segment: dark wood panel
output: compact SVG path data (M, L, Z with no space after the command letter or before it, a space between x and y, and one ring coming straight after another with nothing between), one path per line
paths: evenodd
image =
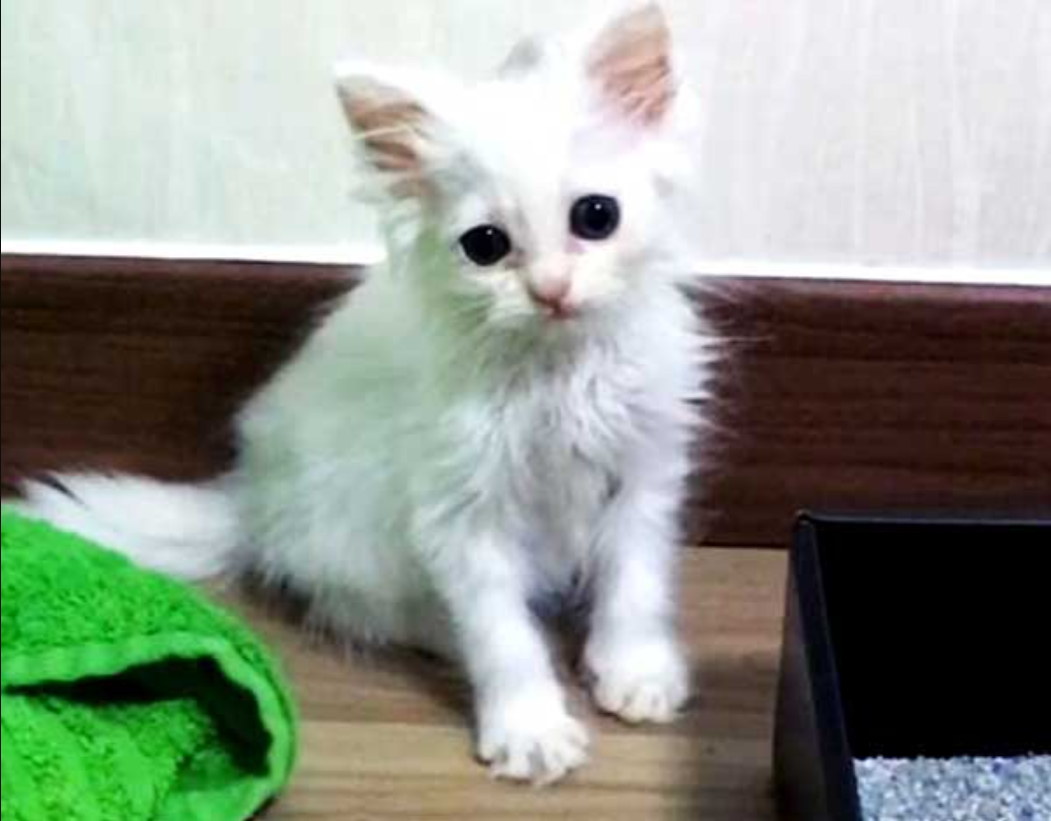
M803 507L880 512L969 512L1028 513L1051 510L1051 289L821 282L737 280L717 289L707 302L714 324L727 336L727 359L717 381L713 411L719 427L713 437L709 467L697 479L693 522L709 521L709 539L723 543L785 542L793 512Z
M991 288L732 279L715 281L701 304L728 342L709 411L714 423L688 515L691 538L726 544L785 544L793 511L804 506L887 511L989 510L1004 513L1051 510L1051 289ZM5 487L20 475L59 467L104 467L183 479L208 476L230 460L229 418L242 399L284 359L329 303L353 284L355 272L317 265L4 256L0 278L0 410L0 466Z
M102 467L179 479L204 478L227 464L231 456L229 419L240 403L289 353L329 303L353 283L353 273L325 266L186 261L20 257L4 256L0 273L0 398L2 473L5 489L18 475L62 467Z

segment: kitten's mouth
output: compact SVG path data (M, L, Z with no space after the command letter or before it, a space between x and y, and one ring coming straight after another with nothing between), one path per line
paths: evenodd
M580 310L578 305L559 304L544 307L543 315L546 320L550 322L567 322L579 316Z

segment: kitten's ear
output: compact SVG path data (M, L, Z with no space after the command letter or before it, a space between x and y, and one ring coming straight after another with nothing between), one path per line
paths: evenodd
M673 65L673 41L665 14L658 2L647 2L621 14L606 26L592 43L587 53L586 71L590 80L595 84L604 104L627 121L647 127L659 126L670 113L677 95L677 81Z
M366 161L379 175L390 192L396 197L423 196L430 193L429 170L437 154L440 124L416 93L409 90L411 82L393 72L386 72L356 63L340 63L336 69L336 86L345 116L362 147Z

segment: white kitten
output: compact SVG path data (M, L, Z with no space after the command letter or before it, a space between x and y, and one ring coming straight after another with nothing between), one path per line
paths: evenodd
M39 483L25 487L29 511L115 546L142 563L188 578L246 569L307 597L313 618L356 639L420 646L454 657L464 665L475 690L478 753L497 776L543 783L555 781L585 761L588 733L570 713L530 603L542 597L586 592L592 605L584 659L598 706L631 722L671 720L688 696L688 669L674 629L673 580L694 399L702 386L706 360L700 332L669 250L666 170L680 98L665 17L654 4L621 15L582 45L560 48L519 47L497 80L473 87L350 65L340 69L340 98L388 203L390 261L332 313L305 347L240 415L241 456L234 473L208 486L175 487L138 479L75 475L59 477L65 491Z

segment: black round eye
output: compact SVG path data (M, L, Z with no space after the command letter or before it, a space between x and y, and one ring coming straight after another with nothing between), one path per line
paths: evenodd
M619 227L621 216L619 202L612 197L601 195L589 195L580 198L573 204L570 214L570 226L573 234L582 239L594 241L603 240L611 236Z
M512 249L511 239L503 229L493 225L482 225L465 232L460 239L460 244L466 256L475 264L484 267L493 266L509 255Z

